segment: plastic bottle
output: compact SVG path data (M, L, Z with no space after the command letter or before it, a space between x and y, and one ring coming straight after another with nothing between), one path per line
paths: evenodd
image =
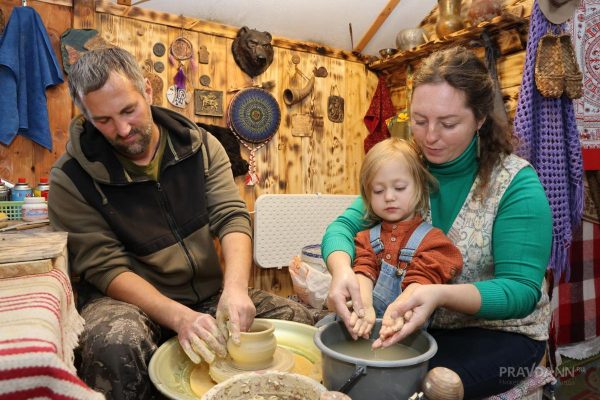
M50 187L48 182L48 178L46 177L41 177L38 186L33 190L33 195L37 197L43 197L47 202L48 198L48 192Z
M10 199L10 192L9 188L5 185L3 181L0 178L0 201L9 201Z
M28 184L25 178L18 178L17 184L12 188L11 195L11 201L23 201L27 197L32 197L32 189Z
M22 221L31 222L49 219L48 218L48 209L46 201L43 197L27 197L24 199L24 203L21 208L21 217Z

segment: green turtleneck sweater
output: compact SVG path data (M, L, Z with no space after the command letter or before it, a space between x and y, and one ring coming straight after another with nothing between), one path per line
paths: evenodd
M550 257L552 233L552 214L543 188L533 168L528 167L521 170L514 178L505 192L500 202L492 233L492 251L494 262L495 278L490 280L473 282L481 294L482 305L475 317L489 319L504 319L521 318L532 312L541 295L540 287ZM453 161L439 165L429 164L429 170L439 181L439 189L430 195L432 218L432 224L447 233L460 210L468 194L477 175L478 165L476 154L476 138L462 155ZM344 251L354 259L354 236L360 231L370 227L364 219L364 203L359 197L349 208L328 227L322 241L322 253L325 260L334 251Z

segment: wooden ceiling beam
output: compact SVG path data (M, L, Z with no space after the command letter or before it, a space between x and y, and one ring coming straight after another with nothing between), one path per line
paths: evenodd
M358 53L362 52L367 45L397 5L399 4L400 0L390 0L372 24L368 30L358 44L353 50Z
M131 0L117 0L117 4L127 6L131 6L132 4Z

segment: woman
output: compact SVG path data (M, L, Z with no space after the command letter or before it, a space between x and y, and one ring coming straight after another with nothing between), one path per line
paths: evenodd
M429 331L436 339L439 349L428 367L444 366L453 370L462 378L466 398L478 398L504 392L518 383L541 359L544 353L550 315L548 300L543 281L551 250L552 216L544 190L534 170L525 160L513 155L508 126L503 126L493 118L494 85L485 66L471 51L458 47L433 54L424 61L415 75L411 107L411 125L414 139L421 151L429 170L438 179L438 190L430 194L430 212L426 219L446 234L460 250L464 261L463 272L448 285L412 285L389 306L384 315L384 322L389 328L397 317L413 314L398 332L386 328L374 346L387 346L399 341L430 320ZM364 203L359 198L327 228L321 250L333 277L328 301L348 326L350 321L349 299L358 316L364 314L356 277L351 268L354 251L353 239L356 233L367 228Z

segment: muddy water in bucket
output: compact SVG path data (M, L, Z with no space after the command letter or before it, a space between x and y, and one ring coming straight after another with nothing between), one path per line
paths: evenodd
M374 353L370 351L370 344L378 337L381 324L381 320L377 320L369 341L365 340L354 341L348 333L342 321L335 321L321 327L315 334L314 340L316 345L322 353L322 361L323 383L328 390L338 390L342 388L353 400L372 399L376 390L377 398L386 399L400 399L404 400L420 390L421 382L427 371L428 361L437 351L437 344L431 335L424 331L419 331L402 341L391 349L378 350Z

